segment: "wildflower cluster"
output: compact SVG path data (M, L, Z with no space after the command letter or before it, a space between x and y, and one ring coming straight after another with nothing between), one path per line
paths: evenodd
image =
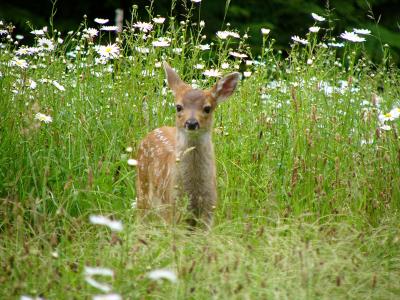
M366 40L365 36L370 35L371 31L367 29L358 29L354 28L353 31L346 31L343 33L341 33L339 37L344 40L355 43L365 42ZM310 40L299 37L300 36L295 35L290 38L296 43L304 45L308 45ZM339 48L344 47L344 43L336 43L334 38L333 41L326 44L325 43L321 44L324 47L335 47ZM314 13L312 13L311 16L316 22L321 23L327 19ZM321 30L321 26L314 25L314 26L309 27L309 33L317 33Z
M378 116L379 123L380 125L380 129L384 130L386 131L391 129L392 127L387 123L389 123L398 119L399 119L400 115L400 109L399 107L395 107L388 112L386 113L380 113Z

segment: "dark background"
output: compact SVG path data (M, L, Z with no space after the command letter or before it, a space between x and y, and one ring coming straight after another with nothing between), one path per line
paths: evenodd
M337 0L328 1L282 0L232 0L228 3L224 0L203 0L194 12L194 20L198 21L198 10L200 9L201 17L206 23L205 33L210 37L214 36L216 31L221 29L225 14L226 5L230 4L225 20L242 33L248 30L249 42L257 54L261 43L260 27L271 28L271 36L275 39L278 48L287 49L292 35L304 36L308 29L314 22L309 13L313 12L325 16L329 9L335 36L346 30L352 30L353 27L370 29L373 36L368 38L364 46L374 60L379 62L382 52L382 45L389 44L395 61L400 63L400 0ZM88 17L89 26L94 26L93 20L95 17L110 18L110 25L114 22L116 8L123 8L126 20L131 20L132 4L139 5L139 13L141 21L150 21L145 7L150 5L152 1L138 0L58 0L55 5L56 9L54 20L54 27L65 32L77 29L85 13ZM35 29L48 25L53 5L50 0L34 0L30 1L18 0L8 1L0 0L0 19L12 22L16 27L16 32L27 35L30 30L27 20L31 23ZM153 1L153 15L169 16L171 12L171 0ZM173 14L182 19L186 12L182 0L177 0ZM329 22L323 22L320 27L327 28ZM192 5L188 0L187 5Z

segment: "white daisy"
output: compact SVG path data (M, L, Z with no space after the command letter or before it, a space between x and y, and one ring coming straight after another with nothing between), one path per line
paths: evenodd
M369 140L362 139L360 142L360 143L362 146L365 145L370 145L374 143L374 140L372 139L367 139Z
M371 33L371 31L367 29L359 29L353 28L353 32L357 34L366 35L372 34Z
M246 72L243 72L244 77L250 77L252 73L253 72L248 71L244 71Z
M45 33L43 29L38 29L40 30L35 30L31 31L31 33L38 36L42 36L46 34Z
M29 52L29 48L24 46L20 48L15 52L15 54L20 56L24 55L28 55L30 54Z
M221 66L222 69L228 69L230 67L229 63L222 63Z
M223 39L225 39L229 37L229 36L228 32L224 31L218 31L216 34L218 38Z
M314 13L311 13L311 17L312 16L314 20L321 22L325 21L326 20L325 18Z
M393 108L390 112L390 113L393 117L394 118L396 119L400 117L400 108Z
M348 32L346 31L340 35L341 38L352 42L364 42L366 39L357 35L357 34L353 32Z
M381 128L379 129L385 130L383 131L387 131L391 130L391 126L387 125L383 125L379 127Z
M344 47L344 43L335 43L331 42L333 43L328 43L328 46L332 47L336 47L339 48Z
M238 33L230 31L218 31L216 34L218 38L223 39L227 39L229 37L240 38L240 35Z
M135 50L139 52L140 53L144 54L148 54L150 51L150 49L149 48L141 47L135 47Z
M197 46L199 49L203 51L210 50L210 45L208 44L201 44Z
M157 17L152 19L154 23L159 24L163 24L165 20L165 18L163 17Z
M151 23L143 22L138 22L134 24L133 25L134 28L138 28L140 31L144 32L148 32L152 30L153 26Z
M230 36L238 39L240 38L240 35L238 33L229 31L230 32L228 32Z
M47 124L52 122L52 117L41 113L37 113L35 116L35 119L41 121L39 122L43 122Z
M152 45L155 47L166 47L170 46L170 44L169 40L168 40L164 38L160 38L157 40L152 42Z
M262 35L268 35L270 33L270 29L265 28L261 28L261 31Z
M95 57L95 64L98 65L106 65L108 61L108 58L102 57L103 56L99 57Z
M241 53L232 51L228 53L231 54L229 55L239 58L245 58L249 56L246 54Z
M29 83L29 87L32 89L36 89L37 85L37 84L34 80L30 79L29 78L29 82L27 83Z
M109 19L97 18L96 18L93 20L97 23L102 25L105 24L109 22Z
M379 114L378 118L381 123L383 123L387 121L392 121L398 118L400 114L400 111L397 109L392 109L391 111L385 114Z
M103 31L118 31L119 29L119 27L117 26L103 26L99 29Z
M203 73L203 75L210 77L219 77L223 74L221 72L215 69L208 69L210 70L205 70Z
M319 32L320 28L321 27L315 26L313 26L309 28L309 31L315 33Z
M45 38L41 38L38 40L38 44L41 49L47 51L52 51L56 48L55 47L53 43L50 39Z
M195 70L196 69L200 69L198 70L204 69L204 65L202 64L198 64L194 65Z
M304 39L303 39L296 35L297 36L292 36L291 39L295 42L302 43L300 44L307 45L308 43L308 41Z
M117 44L109 44L106 46L101 45L95 48L98 54L102 57L110 59L117 58L119 54L120 50Z
M14 57L11 62L12 67L13 66L17 66L21 68L22 69L27 69L29 65L28 64L26 60L17 58L18 57Z
M31 55L39 52L41 49L37 47L28 47L29 55Z
M82 30L92 38L97 36L98 34L98 30L94 28L89 28Z
M176 54L181 54L183 50L182 48L174 48L173 47L172 52Z

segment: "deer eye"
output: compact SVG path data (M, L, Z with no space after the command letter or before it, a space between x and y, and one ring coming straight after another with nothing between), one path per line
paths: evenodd
M209 114L211 110L211 106L205 106L203 109L204 112L208 114L208 112Z
M176 107L176 111L179 112L183 110L183 106L179 104L177 104Z

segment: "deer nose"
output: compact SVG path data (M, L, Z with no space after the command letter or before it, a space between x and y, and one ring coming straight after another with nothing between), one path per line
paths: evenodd
M199 129L199 122L195 119L193 118L188 119L185 123L185 128L189 130L194 130Z

